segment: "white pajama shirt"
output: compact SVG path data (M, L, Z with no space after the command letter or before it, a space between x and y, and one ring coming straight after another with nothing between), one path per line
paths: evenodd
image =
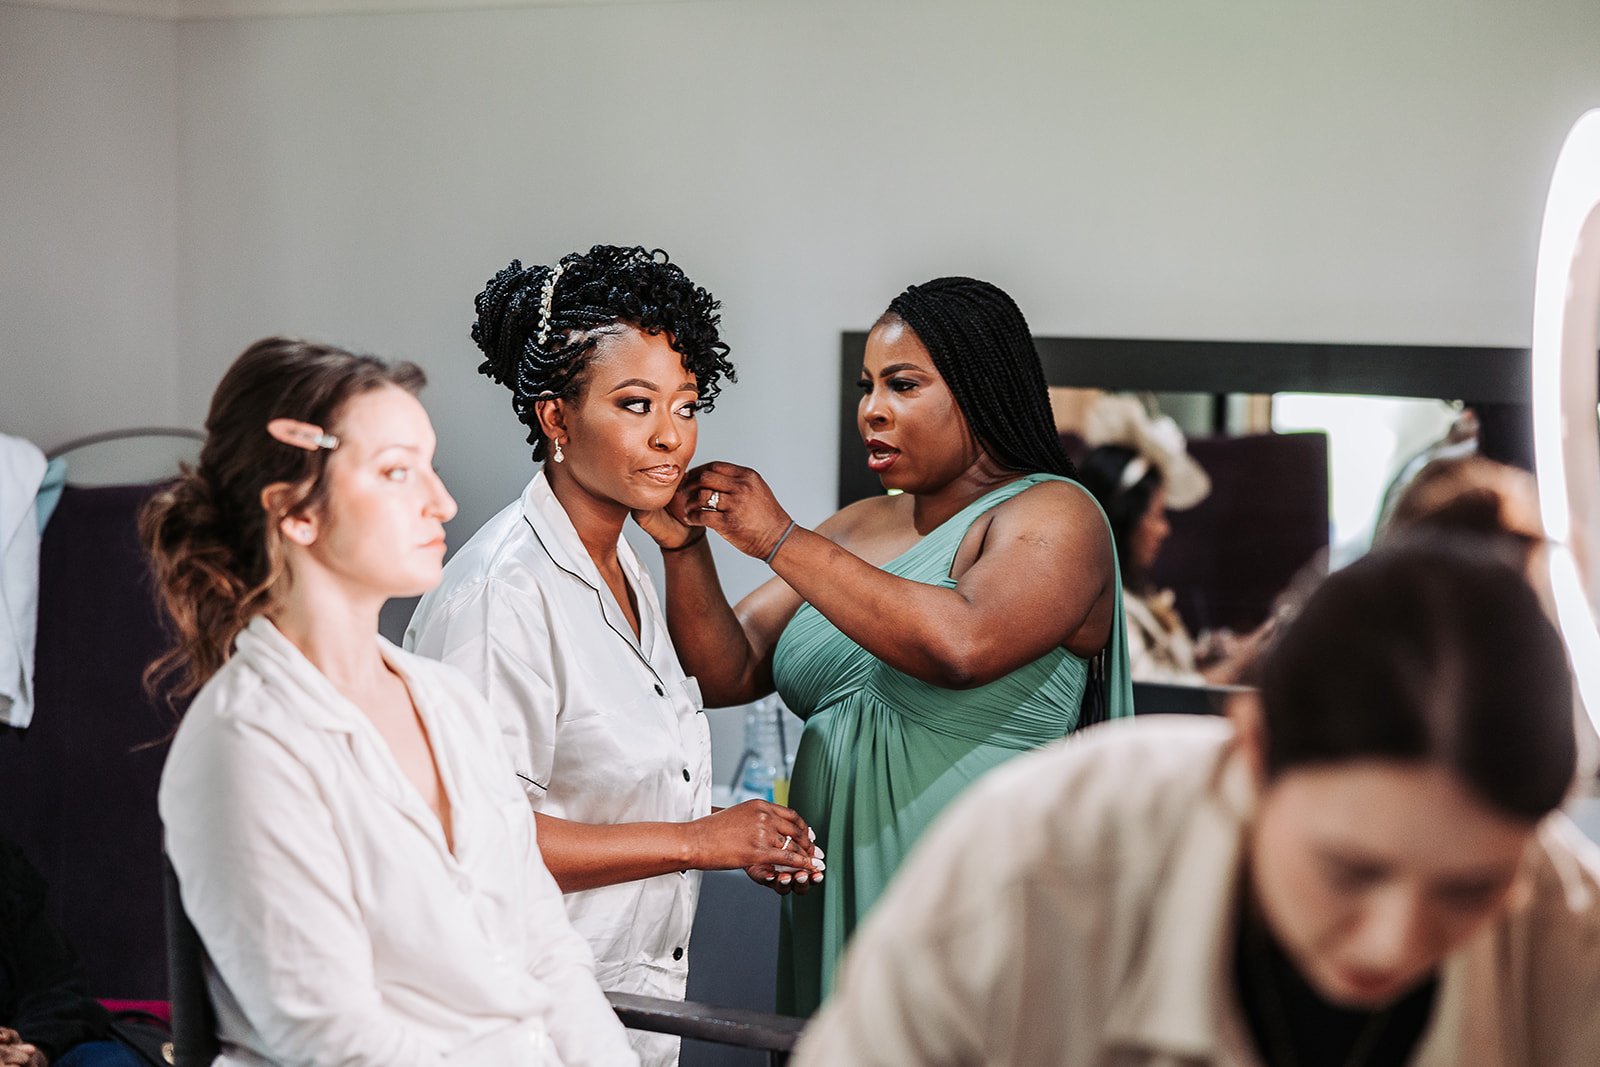
M653 585L631 547L619 537L618 556L636 602L642 632L637 638L541 471L530 482L521 497L487 522L447 564L442 584L422 600L405 635L406 647L459 668L481 689L498 716L519 779L536 812L583 823L686 822L710 814L711 742L697 686L679 665ZM573 893L565 897L572 923L594 951L597 977L605 990L679 999L685 995L689 944L700 874L686 871ZM676 1063L677 1040L629 1032L644 1064Z

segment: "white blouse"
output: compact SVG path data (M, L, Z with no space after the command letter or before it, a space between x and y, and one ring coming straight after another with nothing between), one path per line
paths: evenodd
M1146 597L1124 590L1123 597L1131 676L1135 681L1187 685L1205 684L1206 679L1197 666L1194 642L1175 610L1172 590L1164 590Z
M598 988L587 947L566 920L558 888L541 861L526 803L513 785L492 716L476 691L454 671L379 641L385 660L405 680L426 730L450 805L455 850L452 854L435 815L405 776L375 726L270 623L259 617L239 636L233 657L202 689L176 732L158 794L168 853L180 881L183 902L205 948L205 969L226 1065L553 1065L635 1063L623 1030Z
M653 585L630 546L619 537L617 553L637 604L642 633L637 639L541 470L530 482L521 497L487 522L447 564L442 585L422 599L405 636L406 647L456 666L478 685L498 715L516 770L535 810L551 816L592 824L652 821L683 823L710 812L711 759L709 731L697 685L679 665ZM568 914L595 953L597 977L606 990L682 999L686 989L688 944L699 883L698 872L682 872L567 894ZM647 1062L673 1062L677 1042L655 1042L633 1035ZM674 1051L651 1055L657 1045Z

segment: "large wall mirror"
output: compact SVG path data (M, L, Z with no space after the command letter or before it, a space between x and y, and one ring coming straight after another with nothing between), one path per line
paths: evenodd
M1150 575L1154 584L1173 590L1175 606L1192 634L1216 630L1247 633L1266 618L1296 576L1346 562L1368 549L1387 501L1429 455L1467 449L1528 470L1533 466L1529 349L1487 347L1035 337L1070 451L1073 396L1084 389L1138 394L1178 423L1188 438L1189 451L1211 477L1212 492L1200 505L1170 515L1171 533ZM841 337L839 506L883 491L866 465L855 418L866 333L852 332ZM1183 687L1141 685L1140 710L1216 710L1220 695Z

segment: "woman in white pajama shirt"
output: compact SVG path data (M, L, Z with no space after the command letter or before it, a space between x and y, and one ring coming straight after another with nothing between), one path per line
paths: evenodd
M822 861L802 820L789 809L758 800L711 813L709 735L697 686L680 667L651 581L621 533L631 513L647 519L670 502L695 451L697 411L709 407L729 366L713 298L659 252L598 245L548 267L510 264L479 295L473 336L486 358L479 370L509 388L536 460L549 460L519 498L482 527L445 568L444 580L419 606L406 635L406 647L458 667L478 685L498 714L520 780L537 817L542 853L566 896L570 916L595 953L597 976L606 990L682 999L700 870L744 868L758 881L787 888L820 876ZM675 1064L678 1040L638 1032L630 1037L646 1064Z
M179 674L180 690L200 689L175 737L158 794L168 852L205 951L205 972L225 1065L627 1064L637 1062L594 977L591 953L566 918L558 888L543 865L525 804L513 783L492 712L460 673L387 644L377 634L379 608L391 596L417 595L438 581L452 501L431 469L434 434L416 397L421 371L302 342L269 338L237 359L214 395L200 464L149 504L140 525L179 644L157 667Z

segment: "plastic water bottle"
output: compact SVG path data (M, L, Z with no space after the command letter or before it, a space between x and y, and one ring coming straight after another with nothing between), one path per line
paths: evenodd
M749 705L745 715L745 751L742 758L742 771L739 783L739 800L760 799L774 801L778 790L784 794L779 804L787 800L788 770L783 752L784 746L781 734L782 703L770 697Z

